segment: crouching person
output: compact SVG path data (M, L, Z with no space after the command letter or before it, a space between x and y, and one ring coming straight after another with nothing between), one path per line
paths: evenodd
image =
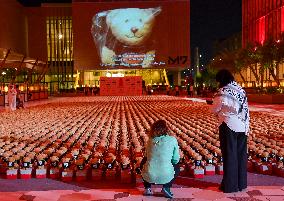
M179 153L179 148L178 143L175 137L169 135L168 129L165 120L158 120L151 126L150 137L146 149L146 161L142 169L142 176L144 184L145 190L144 195L148 196L153 194L151 188L151 184L163 184L162 193L168 198L173 198L173 194L170 189L174 180L177 176L179 172L179 168L178 163L180 158Z

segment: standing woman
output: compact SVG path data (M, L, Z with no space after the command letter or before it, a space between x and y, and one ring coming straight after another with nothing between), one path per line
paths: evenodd
M175 137L168 135L168 129L165 120L159 120L154 122L151 128L150 137L146 149L146 162L143 167L142 172L142 176L144 183L145 191L144 195L153 195L151 188L151 184L162 184L163 186L162 191L166 198L172 198L173 196L172 192L170 191L173 181L177 176L179 172L178 163L180 158L179 153L179 148L178 143Z
M222 182L220 188L223 192L228 193L241 191L247 187L247 137L249 133L249 114L247 98L244 90L235 82L232 74L227 70L220 70L216 75L216 80L219 84L219 89L213 101L212 112L217 115L219 122L219 130L220 146L224 163L224 173Z
M17 90L15 89L13 84L10 84L9 87L8 94L8 98L9 106L11 111L15 111L16 109L16 104Z

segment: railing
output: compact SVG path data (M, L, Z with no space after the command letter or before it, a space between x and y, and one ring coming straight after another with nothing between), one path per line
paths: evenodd
M27 95L27 100L30 101L34 101L43 99L47 99L48 97L48 91L31 91L33 92L29 92Z
M49 98L48 97L48 91L35 91L31 92L28 92L30 93L24 92L22 92L21 95L21 99L25 102L31 101L35 101L45 99ZM8 105L8 95L7 93L3 93L1 94L0 95L0 106L3 106Z

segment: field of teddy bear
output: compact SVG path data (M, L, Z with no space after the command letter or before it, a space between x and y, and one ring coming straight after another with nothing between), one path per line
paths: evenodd
M156 96L142 96L138 97L75 97L65 102L51 103L24 109L13 112L2 112L0 118L0 173L8 179L48 178L59 179L63 181L103 180L119 180L123 183L133 183L139 174L140 166L144 153L144 148L148 139L148 134L151 124L158 119L165 119L172 135L177 138L180 148L181 159L180 164L182 176L201 178L207 175L223 174L222 160L218 135L218 120L210 113L208 105L174 97ZM248 140L248 171L284 177L284 118L259 112L251 112L251 121L250 134Z

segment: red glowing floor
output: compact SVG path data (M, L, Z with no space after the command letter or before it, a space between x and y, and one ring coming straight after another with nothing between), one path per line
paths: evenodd
M143 186L140 179L135 186L127 185L122 185L116 182L93 182L89 181L78 183L74 182L66 183L54 180L46 179L14 180L4 180L0 179L0 192L1 190L0 199L2 201L18 201L22 200L31 201L99 201L115 200L122 201L127 200L131 201L160 200L167 200L160 192L162 187L156 186L153 187L154 195L150 197L143 196ZM183 177L179 177L176 181L172 189L175 198L171 200L184 201L253 201L284 201L284 178L270 176L260 175L249 173L248 181L249 187L245 190L241 192L224 194L217 189L222 176L212 176L201 179L196 179ZM261 186L260 183L261 179L263 181Z

